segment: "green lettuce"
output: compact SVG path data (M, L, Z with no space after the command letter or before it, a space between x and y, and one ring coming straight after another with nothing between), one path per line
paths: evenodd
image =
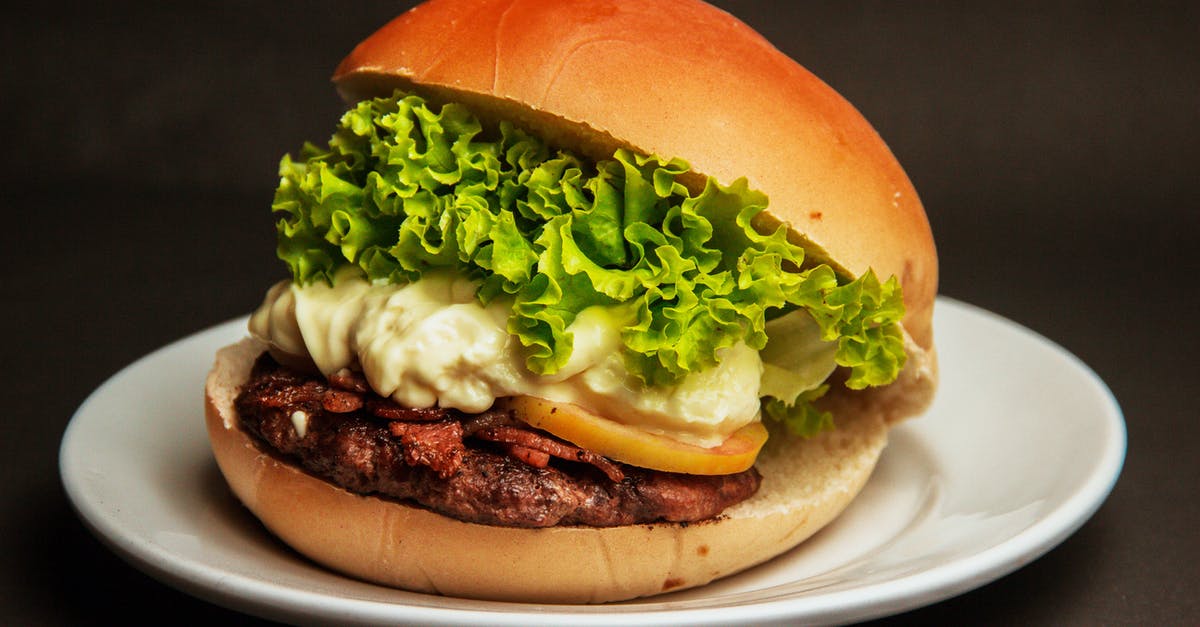
M435 108L416 96L397 92L393 97L362 101L345 113L326 147L305 143L297 158L284 156L272 209L279 214L277 255L289 265L296 283L332 282L338 269L354 265L369 281L412 282L429 270L449 268L479 281L478 299L485 304L502 295L513 299L507 330L527 348L526 366L535 373L553 374L567 362L572 350L571 322L587 307L602 305L621 323L627 369L648 385L668 385L719 362L722 349L741 342L759 350L767 346L767 320L802 308L816 321L822 342L836 342L836 363L850 370L846 385L854 389L894 381L905 357L897 323L904 314L900 288L894 277L881 283L871 271L850 282L827 265L805 266L805 251L788 240L786 226L761 234L751 225L768 200L741 178L727 187L711 179L695 194L679 181L690 167L684 161L617 150L611 159L594 163L550 146L507 122L488 130L464 107L454 103ZM764 413L788 423L794 432L809 433L829 422L811 407L822 387L765 399Z

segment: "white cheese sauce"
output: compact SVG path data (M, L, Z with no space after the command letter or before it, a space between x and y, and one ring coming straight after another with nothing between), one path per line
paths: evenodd
M250 321L250 333L272 345L273 349L304 363L309 360L327 376L342 368L360 369L376 393L411 407L441 406L474 413L488 409L500 397L528 395L579 405L607 418L701 446L716 446L737 429L758 419L763 364L757 351L741 344L724 349L718 366L691 374L674 386L646 387L628 373L623 364L621 337L602 308L583 310L568 329L573 336L573 352L564 367L552 376L537 375L525 368L525 347L506 330L512 300L496 299L485 308L475 297L476 283L446 274L431 274L405 285L371 283L351 273L337 276L334 287L320 281L304 287L286 281L273 286Z

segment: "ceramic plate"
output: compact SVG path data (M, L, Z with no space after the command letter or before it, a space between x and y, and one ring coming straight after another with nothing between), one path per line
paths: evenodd
M202 384L217 349L244 336L245 320L232 321L178 341L130 365L97 389L78 410L63 437L59 463L66 491L85 523L121 556L148 573L196 596L242 611L289 622L392 623L521 625L533 622L581 625L618 622L624 625L796 622L845 622L891 614L945 599L1009 573L1060 543L1090 517L1110 492L1124 460L1125 431L1120 409L1106 386L1087 366L1055 344L1001 317L944 297L938 301L935 326L943 382L930 412L897 428L865 490L838 520L801 546L768 563L704 587L636 601L596 606L542 605L474 601L398 591L360 582L323 570L276 541L230 495L211 456L203 421Z

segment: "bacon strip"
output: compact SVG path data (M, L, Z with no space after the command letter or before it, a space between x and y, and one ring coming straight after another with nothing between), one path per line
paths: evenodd
M624 478L624 474L616 464L599 454L564 443L533 431L511 426L495 426L481 429L473 435L478 438L539 451L566 460L590 464L596 467L615 483L621 482Z
M318 406L328 412L341 414L353 412L361 408L364 404L362 393L328 386L321 382L313 380L302 381L295 377L282 376L266 381L260 397L265 406L277 408L303 406L309 406L305 409L314 410Z
M545 468L548 464L550 459L550 455L543 451L537 450L514 444L510 444L506 446L510 455L535 468Z
M324 385L314 381L303 382L285 377L264 381L256 394L264 406L273 408L294 407L302 405L320 404L323 394L326 389Z
M326 410L333 413L347 413L355 411L361 408L364 404L362 396L355 392L339 389L330 388L325 390L321 396L322 407Z
M463 423L464 429L464 434L469 437L481 430L488 428L500 426L522 426L526 424L515 417L512 411L508 410L491 409L482 413L467 416Z
M458 421L428 422L411 422L395 421L388 424L390 433L401 440L405 462L411 466L428 466L444 479L453 475L462 462L465 451L462 426Z
M378 397L372 397L366 401L366 407L369 412L377 417L387 420L410 422L430 422L443 420L450 417L450 411L446 409L437 407L421 408L407 408L398 406L390 400Z

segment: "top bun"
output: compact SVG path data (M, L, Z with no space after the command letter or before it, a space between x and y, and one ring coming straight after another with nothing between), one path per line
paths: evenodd
M346 100L389 95L399 87L436 101L462 101L484 120L509 119L556 144L602 160L619 148L687 160L695 172L728 184L742 176L771 200L757 227L768 230L780 222L790 224L792 237L815 257L855 277L872 268L881 279L894 275L901 281L907 313L903 321L910 357L898 383L866 394L884 399L886 417L892 421L921 410L932 396L936 378L931 321L937 286L937 254L924 209L907 176L878 134L850 103L735 17L697 0L430 0L393 20L357 46L335 71L334 80Z

